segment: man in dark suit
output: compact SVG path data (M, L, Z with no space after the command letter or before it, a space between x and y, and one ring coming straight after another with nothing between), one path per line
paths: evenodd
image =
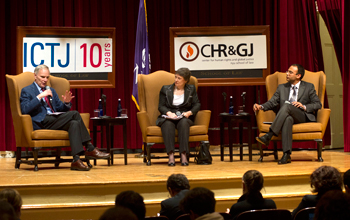
M171 198L166 199L161 202L161 206L160 215L168 217L169 220L174 220L179 216L183 214L185 214L180 210L179 205L181 200L183 199L190 188L189 182L186 176L182 174L172 174L172 175L168 177L167 184L167 188Z
M84 146L86 147L85 156L88 159L106 159L110 157L110 153L104 153L100 151L92 145L90 136L78 111L69 111L72 105L71 101L74 97L70 91L66 91L65 95L62 95L64 102L64 104L59 98L54 88L46 89L50 74L49 68L45 65L40 65L35 68L34 73L35 80L32 84L22 89L20 98L22 114L29 114L32 118L33 126L34 130L42 129L63 130L68 131L72 151L73 159L71 166L71 170L87 171L91 169L80 160L80 154L84 154ZM55 112L66 112L58 115L51 115Z
M321 108L322 105L317 95L313 84L307 82L301 81L305 72L304 68L298 64L294 64L289 67L286 75L287 83L278 85L278 87L272 98L264 104L260 105L255 103L253 107L254 111L263 110L265 111L270 110L275 110L279 108L275 119L272 124L268 133L261 137L257 137L256 140L260 143L268 146L273 135L278 136L281 131L282 139L283 157L278 162L278 164L283 164L290 163L291 159L290 155L292 150L292 126L299 123L312 122L316 121L316 116L317 110Z

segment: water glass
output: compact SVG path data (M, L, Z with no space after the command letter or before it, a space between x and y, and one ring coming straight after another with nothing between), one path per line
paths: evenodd
M121 117L123 118L127 118L128 117L127 114L127 109L122 109L121 112Z
M99 116L100 110L99 109L95 109L94 112L94 117L96 118L100 116L100 114Z

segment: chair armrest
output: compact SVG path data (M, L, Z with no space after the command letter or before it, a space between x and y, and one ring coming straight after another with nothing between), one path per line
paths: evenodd
M28 145L32 146L32 132L34 131L33 126L32 119L30 115L25 114L20 116L22 124L22 130L26 140L27 144L30 144Z
M263 122L273 122L275 118L275 114L272 110L266 111L260 110L256 112L256 116L257 124L259 131L261 131L261 128L263 124Z
M330 116L331 110L329 109L323 109L325 108L318 110L317 115L317 122L321 123L322 125L322 135L323 135L326 129Z
M198 111L195 118L194 125L203 125L207 126L208 129L209 127L210 120L211 116L211 111L209 110L202 110Z
M90 116L90 114L88 113L80 113L82 119L87 129L89 128Z
M151 124L148 116L146 111L140 111L142 112L137 112L137 116L141 130L144 142L146 140L147 134L147 127L151 126Z

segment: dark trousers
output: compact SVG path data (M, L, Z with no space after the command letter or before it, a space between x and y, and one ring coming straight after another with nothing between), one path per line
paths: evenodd
M91 140L91 138L79 113L80 112L74 111L69 111L57 116L51 115L47 115L42 122L41 122L45 129L60 130L64 130L68 132L71 146L72 154L73 156L80 153L84 151L83 144L84 143Z
M176 128L178 132L178 136L179 148L180 153L186 152L188 155L189 151L188 146L190 125L191 126L193 125L193 121L185 117L179 120L168 120L168 119L161 125L161 129L167 153L170 154L168 153L174 152L175 144L175 130Z
M282 148L284 153L289 151L290 153L292 150L292 130L293 124L304 123L309 121L306 116L305 111L294 106L290 104L284 104L280 109L277 114L276 117L271 126L270 129L274 134L276 136L278 136L281 131L282 139Z

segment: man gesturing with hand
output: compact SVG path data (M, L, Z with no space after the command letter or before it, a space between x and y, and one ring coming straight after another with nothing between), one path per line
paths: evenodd
M52 88L46 87L50 76L49 68L45 65L38 65L34 71L34 82L30 85L22 89L20 98L22 114L28 114L31 116L34 130L42 129L63 130L68 131L72 151L73 161L71 164L71 170L87 171L91 169L80 160L80 155L84 155L88 159L106 159L110 157L110 153L104 153L100 151L92 145L90 136L78 111L69 111L72 105L71 101L74 97L70 91L66 91L64 95L62 95L64 102L60 100L55 90ZM65 112L62 114L51 114L56 112ZM85 146L86 150L85 153L83 146ZM48 100L52 98L52 102Z

